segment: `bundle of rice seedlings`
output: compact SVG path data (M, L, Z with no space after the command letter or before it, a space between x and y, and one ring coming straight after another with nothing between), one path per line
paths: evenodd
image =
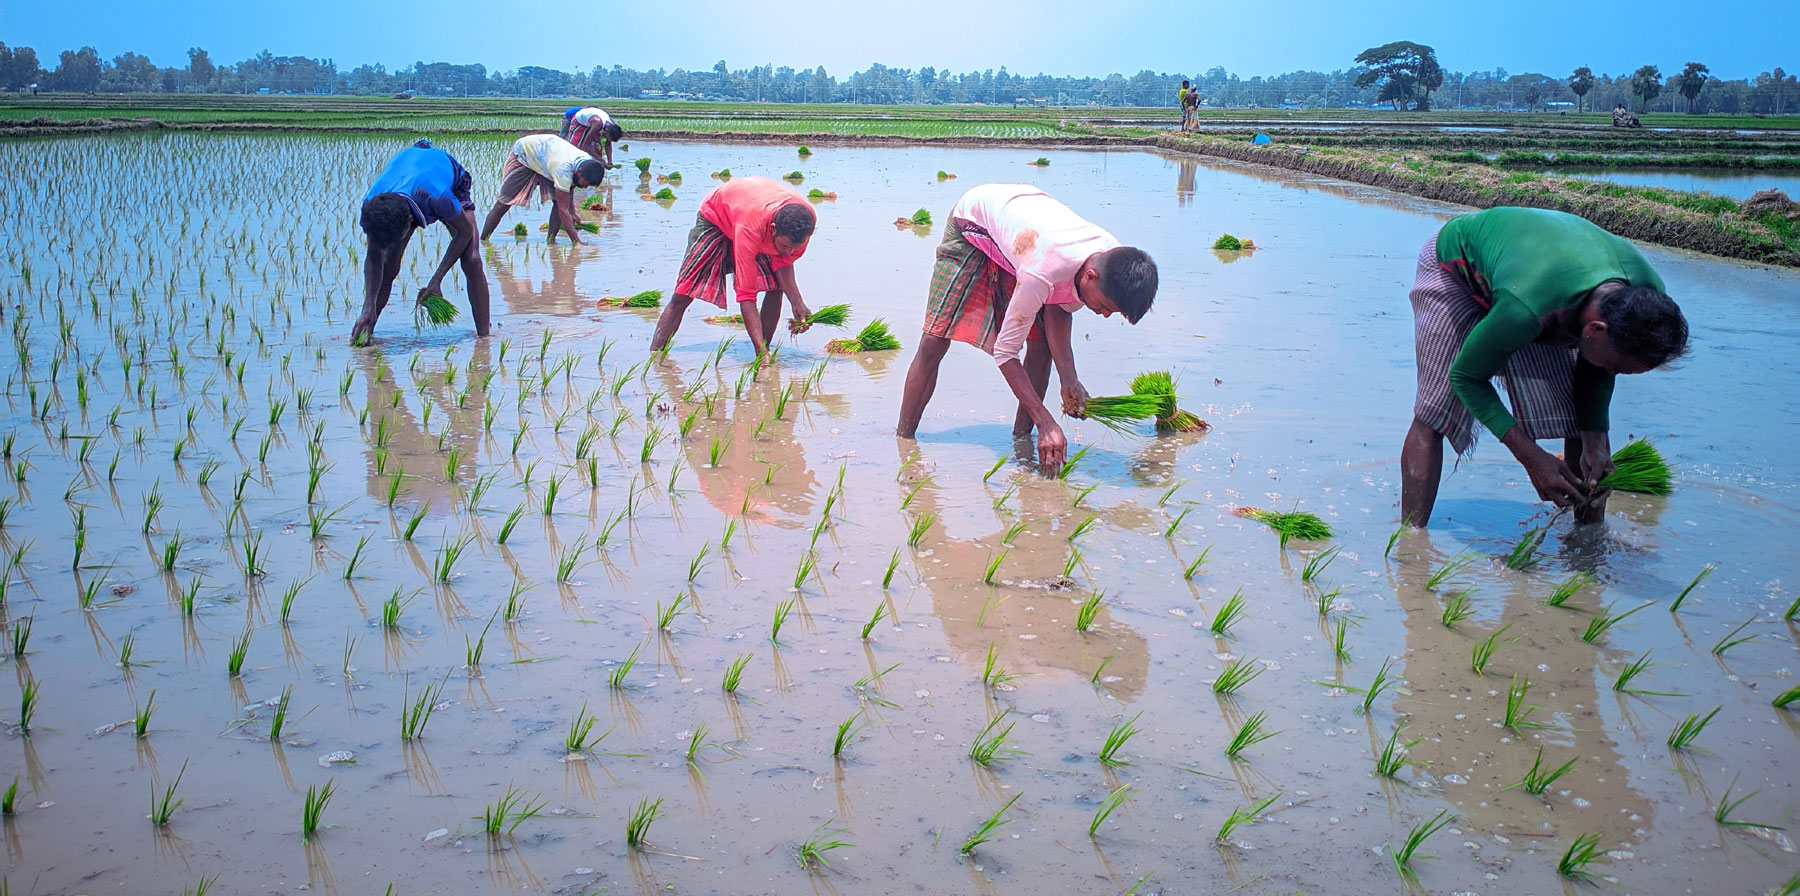
M652 195L651 198L658 201L673 201L677 198L675 193L669 187L665 187Z
M937 180L941 181L949 179L955 179L957 175L941 170L936 173Z
M602 196L595 194L588 197L583 201L581 207L584 209L604 209L607 207Z
M810 190L807 195L808 199L815 202L825 200L834 200L838 198L835 191L828 192L815 188Z
M790 319L789 324L790 331L795 334L803 333L815 324L841 328L847 325L850 315L850 306L846 304L834 304L817 309L804 319Z
M909 223L916 226L927 225L932 224L932 216L928 209L920 208L913 213L908 219Z
M682 172L677 171L669 173L666 177L666 181L676 184L680 184L683 178Z
M520 222L515 224L512 232L515 237L525 237L529 235L529 231L525 223Z
M1142 394L1134 393L1122 396L1089 397L1085 405L1084 411L1087 418L1116 432L1129 433L1135 423L1174 413L1174 394L1158 393Z
M648 157L642 157L635 160L634 164L641 174L647 175L651 164L651 159Z
M1261 522L1273 529L1279 534L1282 546L1290 539L1311 540L1322 540L1332 537L1333 533L1329 526L1318 516L1305 512L1276 512L1254 507L1242 507L1235 510L1236 515Z
M1672 479L1670 467L1657 449L1648 440L1636 439L1616 451L1611 458L1616 470L1598 482L1599 488L1666 497L1672 490Z
M802 172L795 170L783 176L782 178L791 182L797 183L803 180L804 176Z
M1174 406L1171 413L1157 415L1155 422L1156 431L1160 433L1187 432L1204 432L1210 429L1210 424L1201 417ZM1131 391L1135 394L1155 394L1168 395L1173 403L1176 390L1175 382L1169 371L1150 371L1138 375L1132 380Z
M1040 157L1030 163L1032 165L1041 167L1048 166L1050 163L1047 157Z
M722 315L708 316L703 318L703 322L719 325L740 325L744 322L741 314Z
M844 354L860 352L895 350L901 348L900 343L891 334L885 320L878 318L869 324L852 339L833 339L824 346L828 352Z
M600 228L597 222L582 221L575 224L577 228L585 232L597 234Z
M1244 248L1243 243L1240 239L1228 233L1226 233L1217 238L1212 246L1213 249L1227 251L1238 251Z
M422 325L443 326L454 322L459 314L459 309L441 295L433 294L419 299L415 308L415 319Z
M712 172L710 176L715 179L726 180L730 179L732 175L730 168L725 168L718 171Z
M598 300L596 304L602 308L652 308L661 306L662 291L658 289L650 289L628 296L607 296Z
M803 157L812 155L810 148L805 145L798 146L798 155Z

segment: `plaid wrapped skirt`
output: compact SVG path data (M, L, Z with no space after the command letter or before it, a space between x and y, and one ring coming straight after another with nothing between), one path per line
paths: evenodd
M965 236L963 223L951 218L937 251L929 291L923 330L925 334L967 343L991 354L1016 282L1014 277ZM1035 323L1028 339L1040 342L1043 338L1041 325Z
M735 272L733 243L722 230L702 215L697 215L696 225L690 230L687 246L674 290L675 294L706 301L723 309L727 306L728 292L725 276L732 275L740 287L747 286L758 293L775 288L775 271L768 255L756 255L756 269L748 272Z

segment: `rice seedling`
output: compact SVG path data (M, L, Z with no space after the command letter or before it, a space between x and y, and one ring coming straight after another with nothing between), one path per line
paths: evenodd
M665 187L653 194L651 198L657 201L672 202L678 198L671 188Z
M1215 835L1215 842L1221 844L1228 843L1234 832L1243 825L1253 821L1267 811L1284 794L1278 793L1245 806L1236 807L1228 814Z
M1595 578L1590 574L1584 571L1577 571L1562 582L1558 584L1550 597L1546 599L1546 605L1561 608L1567 608L1567 601L1581 589L1595 583Z
M1376 772L1383 777L1393 778L1408 765L1423 765L1423 760L1408 759L1408 752L1414 747L1425 740L1424 736L1401 743L1399 739L1406 726L1402 724L1394 729L1376 757Z
M864 641L870 640L872 631L875 627L887 613L887 605L883 603L877 603L874 612L861 629L860 639Z
M1539 746L1534 761L1521 780L1504 789L1519 787L1534 795L1541 795L1561 777L1569 771L1577 760L1572 758L1560 766L1552 769L1543 764L1543 748Z
M1208 545L1190 562L1183 568L1183 579L1191 581L1208 559L1210 553L1211 545Z
M1099 828L1113 812L1131 796L1131 789L1130 784L1122 784L1103 799L1090 821L1088 832L1090 838L1096 837Z
M1165 538L1173 537L1180 527L1186 516L1190 513L1193 508L1193 504L1186 504L1181 509L1179 513L1174 517L1166 528L1164 534Z
M1512 626L1508 623L1473 645L1471 657L1471 669L1478 675L1484 675L1486 667L1502 642L1501 638Z
M1651 650L1647 650L1641 655L1624 667L1616 678L1612 688L1617 692L1645 696L1687 696L1680 693L1656 691L1631 687L1632 681L1655 664L1650 661Z
M1474 563L1476 556L1468 551L1463 551L1450 559L1427 579L1424 586L1428 590L1436 590L1441 587L1463 585L1458 576Z
M1721 705L1703 716L1692 714L1683 719L1671 732L1666 740L1667 746L1674 750L1686 750L1702 732L1710 721L1723 709Z
M1277 532L1280 538L1280 543L1283 548L1290 539L1309 540L1320 540L1332 537L1333 531L1322 519L1313 514L1305 512L1276 512L1254 507L1242 507L1234 511L1237 515L1261 522Z
M1134 723L1142 716L1141 712L1129 719L1120 721L1113 726L1104 740L1097 757L1100 762L1109 767L1130 764L1116 755L1130 738L1140 732Z
M937 181L942 181L955 178L957 175L941 170L939 170L936 175Z
M252 636L253 630L247 627L233 643L228 653L228 678L240 678L242 668Z
M735 694L740 686L743 672L748 663L752 658L752 654L745 653L739 656L730 663L722 677L721 688L728 694Z
M1530 719L1531 715L1543 707L1526 703L1526 696L1531 683L1528 678L1515 674L1507 692L1502 727L1522 734L1525 729L1542 729L1552 727L1551 723Z
M805 582L814 575L817 565L817 554L810 549L803 552L797 565L792 587L796 591L801 590Z
M156 691L152 689L143 705L135 711L133 718L133 726L135 739L143 739L147 737L148 727L155 709L155 699Z
M1134 394L1111 396L1090 397L1083 407L1084 415L1089 419L1115 432L1130 433L1136 423L1172 414L1174 410L1174 398L1172 394Z
M1672 490L1672 477L1669 465L1651 443L1643 439L1634 439L1613 453L1612 460L1615 470L1597 484L1597 488L1666 497Z
M1363 695L1361 706L1363 712L1366 716L1371 712L1372 704L1386 689L1394 684L1394 680L1389 675L1392 660L1388 658L1376 674L1367 688L1355 690Z
M400 617L405 608L415 599L417 594L403 597L400 589L396 588L389 598L385 599L381 606L380 615L382 627L391 630L400 628Z
M505 518L496 536L496 543L502 545L506 544L526 508L522 502Z
M1015 723L1000 724L1009 716L1011 709L1003 710L1001 714L990 719L972 740L968 753L971 760L984 767L996 761L1003 760L1022 753L1019 749L1007 746L1008 739Z
M431 505L428 500L414 509L403 529L403 540L411 541L416 530L430 512Z
M1264 731L1263 727L1266 723L1266 712L1259 711L1248 718L1234 734L1225 751L1228 757L1235 760L1241 759L1242 750L1275 736L1279 731Z
M321 786L317 785L309 786L304 798L302 822L303 839L310 840L319 828L319 819L335 792L334 779L329 779Z
M1019 674L1008 674L998 660L998 645L991 643L985 657L982 677L981 679L984 686L991 689L1006 684L1019 677Z
M837 726L832 748L832 757L837 758L841 757L844 750L857 739L861 731L867 727L867 721L858 723L862 718L864 712L860 709L842 721Z
M1352 659L1347 647L1347 632L1349 620L1343 617L1339 617L1333 621L1332 640L1333 653L1340 661L1348 662Z
M1098 613L1102 606L1104 596L1103 592L1096 590L1083 600L1077 609L1076 628L1078 632L1085 632L1090 630Z
M651 824L662 815L661 808L664 800L660 797L653 802L644 797L628 816L626 836L627 842L630 847L637 850L644 850L647 845L646 835Z
M1229 635L1230 627L1247 615L1246 603L1240 587L1219 609L1215 614L1209 626L1210 631L1216 636L1225 637Z
M178 602L181 613L185 616L192 617L195 613L198 591L201 583L201 579L195 578L182 590L178 597Z
M1218 237L1213 244L1211 248L1221 251L1241 251L1243 247L1243 241L1227 232Z
M563 476L554 476L545 483L545 491L542 501L542 510L544 517L553 515L555 502L561 488L563 480ZM646 454L651 446L647 439L646 444Z
M588 704L584 701L571 723L564 741L565 754L574 755L586 752L590 746L598 741L590 736L597 719L588 710Z
M1733 647L1754 640L1757 636L1756 632L1740 638L1736 636L1741 632L1756 621L1757 617L1753 616L1720 638L1711 649L1712 654L1720 656Z
M892 335L885 320L877 317L851 338L830 340L825 347L826 352L841 354L895 350L901 349L901 345L897 338Z
M1783 615L1783 619L1789 621L1800 619L1800 595L1793 601Z
M609 686L614 689L623 689L625 685L625 680L634 666L642 646L641 643L636 645L626 659L613 667L608 675Z
M1015 793L977 828L975 832L960 845L959 854L966 856L972 854L974 850L983 844L995 838L997 829L1010 821L1002 817L1023 794Z
M836 825L834 818L828 818L816 827L809 838L796 848L796 860L802 869L810 869L815 866L829 867L824 854L833 849L856 846L840 838L850 835L848 829Z
M360 640L347 632L342 659L341 671L346 679L353 678L353 660L356 648Z
M914 518L909 526L908 545L916 548L920 543L929 529L936 521L938 517L935 512L927 512Z
M1668 608L1671 613L1677 612L1692 591L1704 580L1709 576L1716 567L1716 564L1706 564L1700 571L1678 595ZM1796 606L1800 606L1800 601L1796 601Z
M1446 809L1441 811L1431 819L1412 826L1401 848L1397 851L1389 843L1387 850L1396 870L1407 883L1418 886L1417 876L1410 864L1414 858L1435 858L1437 857L1415 853L1427 838L1452 822L1454 818Z
M1079 463L1091 451L1091 446L1083 446L1081 449L1071 454L1058 471L1057 479L1066 479Z
M996 555L992 556L986 566L982 580L984 584L993 585L997 576L998 568L1011 551L1003 550Z
M1605 851L1599 848L1599 834L1579 834L1558 861L1557 868L1559 875L1572 881L1590 883L1598 883L1598 877L1586 869L1596 862L1604 862Z
M574 542L559 549L556 560L556 581L560 583L573 583L575 574L583 562L583 558L591 544L587 535L583 535Z
M1468 591L1451 593L1444 601L1441 611L1440 618L1443 625L1447 628L1454 629L1456 624L1473 616L1476 612L1468 597Z
M1591 620L1581 637L1582 642L1594 643L1612 627L1629 616L1650 606L1654 603L1647 602L1620 614L1615 615L1611 612L1614 605L1609 605L1596 613L1595 617Z
M151 792L151 809L150 818L154 826L162 827L168 824L175 810L183 804L185 799L175 799L175 793L184 775L188 763L185 761L174 780L164 788L160 799L153 785Z
M403 692L401 730L403 742L422 739L427 725L435 710L444 684L424 686L420 697L416 699L410 698L410 680Z
M1213 693L1223 695L1234 695L1245 685L1263 673L1265 669L1256 658L1240 658L1231 661L1225 665L1211 686Z
M20 781L19 776L15 775L11 783L0 795L0 816L11 816L15 814L16 800ZM0 896L8 896L4 890L0 888Z
M461 554L473 540L473 536L463 535L446 544L441 546L436 556L434 565L437 581L447 584L451 582L454 572L454 567Z
M17 725L19 732L26 737L30 737L31 723L39 702L40 684L34 675L26 678L21 685L20 706Z
M1540 562L1542 558L1537 556L1537 552L1549 531L1548 525L1528 530L1511 550L1503 562L1506 568L1518 571L1526 570Z
M502 796L484 809L483 828L489 836L497 838L503 833L510 836L520 824L538 815L548 802L544 799L534 799L535 795L519 790L510 784Z
M270 719L269 740L274 741L279 741L288 716L292 693L292 685L287 685L283 690L277 701Z
M814 310L805 319L790 319L789 324L790 332L797 335L805 332L815 325L820 325L841 328L848 325L851 307L847 304L833 304Z
M1061 574L1063 579L1070 579L1076 569L1080 564L1083 556L1080 548L1072 548L1066 560Z
M1794 704L1800 701L1800 685L1797 685L1776 696L1772 701L1772 705L1778 708L1785 709Z
M1301 578L1302 582L1314 582L1340 553L1339 548L1331 548L1310 558L1303 568Z

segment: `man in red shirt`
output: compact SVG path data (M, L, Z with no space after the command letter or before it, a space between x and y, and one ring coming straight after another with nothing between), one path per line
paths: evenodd
M726 274L733 275L736 298L746 330L759 358L767 349L768 338L780 320L780 299L786 294L796 320L810 315L794 278L794 263L803 255L815 225L815 211L800 193L775 179L740 176L715 189L701 204L696 224L692 229L672 299L660 316L651 345L652 354L663 351L695 297L726 308ZM758 291L764 292L760 313L756 301Z

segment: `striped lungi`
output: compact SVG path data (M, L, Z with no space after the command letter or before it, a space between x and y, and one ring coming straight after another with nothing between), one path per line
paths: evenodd
M674 293L703 300L722 308L726 307L728 293L725 278L728 274L735 277L740 287L748 286L757 293L775 288L775 271L768 255L756 255L756 270L747 273L735 271L733 243L722 230L702 215L697 215L696 225L690 231L687 245Z
M1465 283L1439 263L1435 234L1424 246L1419 254L1416 281L1409 295L1415 318L1415 343L1417 362L1417 390L1414 418L1446 437L1460 456L1472 451L1477 435L1474 417L1453 390L1449 380L1450 367L1475 325L1488 313ZM1511 354L1500 374L1516 420L1533 440L1577 437L1571 378L1577 356L1576 348L1532 343Z
M951 218L938 248L930 285L923 330L925 334L967 343L990 353L1005 316L1007 306L1016 284L1015 278L964 235L964 223ZM1042 340L1041 328L1034 323L1030 339Z
M499 190L498 202L512 206L523 206L534 203L533 193L538 203L551 198L555 189L554 183L547 177L529 168L518 156L509 153L504 165Z

